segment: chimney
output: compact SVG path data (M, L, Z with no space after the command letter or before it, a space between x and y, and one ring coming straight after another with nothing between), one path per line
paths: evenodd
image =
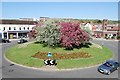
M103 23L102 24L103 30L106 30L107 28L108 20L107 19L103 19Z

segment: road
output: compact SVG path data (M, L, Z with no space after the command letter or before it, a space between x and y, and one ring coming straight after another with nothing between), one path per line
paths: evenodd
M54 72L48 72L37 70L30 69L18 66L17 65L9 66L11 63L9 63L9 62L5 60L3 56L6 50L16 44L16 41L11 42L13 43L7 44L3 44L2 47L2 53L1 52L0 54L2 54L2 68L1 67L0 70L2 69L2 76L4 78L118 78L118 71L116 71L114 72L109 75L105 75L98 72L97 69L98 66L90 68L85 69L81 69L72 71L68 71ZM113 41L97 40L93 40L93 42L98 43L98 44L106 46L112 50L115 56L114 55L114 60L118 60L118 50L120 51L120 49L118 49L118 43L119 45L120 43L117 41Z

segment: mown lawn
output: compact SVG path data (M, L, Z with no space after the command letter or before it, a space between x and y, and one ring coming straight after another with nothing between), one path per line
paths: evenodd
M79 52L83 51L88 53L92 55L92 57L88 58L71 59L65 59L57 60L57 67L60 69L72 68L85 67L96 65L100 63L104 62L104 61L109 59L112 58L113 54L111 50L105 47L102 47L102 49L100 48L98 48L93 45L92 45L88 48L83 47L85 48L83 48L70 50L71 51L67 50L63 49L65 48L60 48L52 49L54 48L43 47L42 44L38 44L30 43L32 44L28 44L27 47L21 47L20 49L19 45L16 45L8 50L7 52L6 50L6 54L5 54L8 59L16 63L32 67L40 67L44 66L44 63L42 59L40 59L32 57L32 56L38 52L44 52L59 53L68 53Z

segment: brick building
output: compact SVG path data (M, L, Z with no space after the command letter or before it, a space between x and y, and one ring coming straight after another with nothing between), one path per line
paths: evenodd
M101 37L105 38L109 39L107 38L112 39L117 39L117 36L120 35L120 27L119 29L120 26L116 25L118 24L110 25L108 24L108 20L104 19L101 25L95 25L91 26L94 27L92 29L95 37L98 38L98 37L101 38Z

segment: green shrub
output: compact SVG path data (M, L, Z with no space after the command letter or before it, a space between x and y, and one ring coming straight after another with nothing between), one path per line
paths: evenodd
M117 39L120 39L120 36L117 36Z

